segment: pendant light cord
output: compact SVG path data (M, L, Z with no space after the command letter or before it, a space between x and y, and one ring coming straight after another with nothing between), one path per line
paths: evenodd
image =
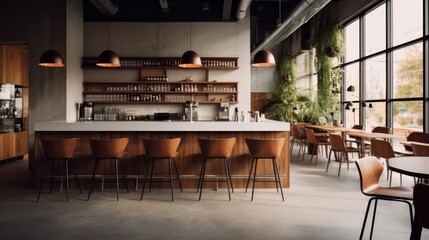
M191 26L192 22L191 24L192 20L192 15L191 6L189 9L189 50L192 50L192 40L191 42L192 28Z
M54 0L51 0L50 9L50 16L51 24L50 29L51 27L50 32L50 47L52 50L53 46L53 12Z

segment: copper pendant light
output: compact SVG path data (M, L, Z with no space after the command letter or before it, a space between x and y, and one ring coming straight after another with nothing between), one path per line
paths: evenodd
M276 65L274 56L273 55L270 51L266 50L259 50L254 57L253 62L251 65L251 66L256 67L272 67Z
M38 64L39 66L48 67L65 67L61 54L54 50L50 49L42 53L40 60ZM51 8L50 12L51 16L51 32L50 30L51 37L50 35L51 47L53 46L52 42L53 36L52 31L53 33L53 8L54 0L52 0L51 3Z
M196 68L203 67L201 59L199 55L195 51L189 50L182 55L180 64L178 66L182 68ZM189 49L192 49L191 44L191 35L192 31L191 24L191 9L189 9Z
M111 50L104 50L99 56L96 64L97 66L104 67L112 68L117 67L121 67L120 60L119 56L113 51ZM108 23L107 35L108 41L108 48L110 48L110 24Z
M119 67L121 66L119 57L116 53L111 50L104 50L99 56L96 65L102 67Z
M38 65L45 67L63 67L65 66L63 62L62 56L56 51L51 49L46 51L41 55L40 60Z
M201 59L197 53L195 51L189 50L184 53L181 58L181 63L177 66L184 68L196 68L201 67L203 66L201 60Z

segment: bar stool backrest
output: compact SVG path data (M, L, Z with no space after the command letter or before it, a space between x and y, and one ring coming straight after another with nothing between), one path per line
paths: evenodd
M66 139L45 140L41 140L40 143L42 151L42 155L43 155L45 159L63 159L72 158L79 143L80 139L78 138L68 138Z
M179 146L181 139L179 138L174 138L172 139L143 139L143 143L145 150L146 156L152 158L171 158L176 156L177 154L177 150Z
M246 143L248 147L249 151L252 156L257 156L274 157L276 158L280 156L285 140L285 138L273 139L260 139L246 138Z
M231 154L236 142L236 138L214 139L198 138L198 140L201 152L204 157L209 157L228 158Z
M122 158L125 154L125 149L127 146L129 139L127 138L118 138L116 139L90 139L89 141L93 155L97 158Z

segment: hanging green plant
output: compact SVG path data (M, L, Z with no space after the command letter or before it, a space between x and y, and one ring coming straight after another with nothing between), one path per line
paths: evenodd
M301 95L296 86L296 64L295 59L289 56L285 56L276 64L276 69L274 73L274 78L275 82L273 91L271 93L266 106L266 113L268 118L282 121L293 122L297 121L299 118L299 111L293 110L306 101L310 101L309 99Z
M339 59L343 54L343 41L341 29L337 24L326 23L320 25L317 32L315 32L312 42L315 49L317 62L316 64L317 74L317 102L320 113L328 118L330 116L334 116L334 118L338 118L340 109L339 95L341 87L340 88L342 74L340 68L334 68L333 63L333 59L335 58Z

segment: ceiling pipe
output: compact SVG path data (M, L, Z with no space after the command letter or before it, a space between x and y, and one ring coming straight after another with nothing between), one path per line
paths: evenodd
M279 44L286 38L294 32L301 26L309 20L325 6L332 0L303 0L291 11L291 15L271 34L260 44L250 53L252 57L260 50L270 49L275 46Z
M241 0L238 6L236 13L236 17L237 19L241 19L245 17L248 9L250 5L252 0Z

